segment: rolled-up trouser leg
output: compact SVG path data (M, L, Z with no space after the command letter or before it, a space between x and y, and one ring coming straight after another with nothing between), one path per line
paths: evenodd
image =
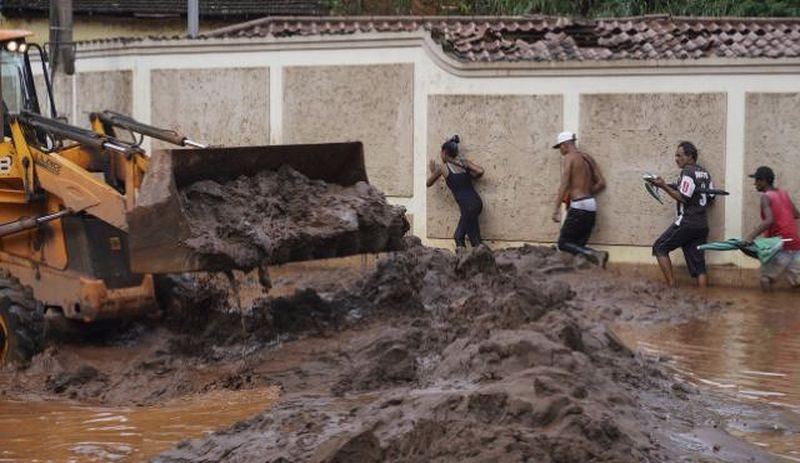
M587 247L577 245L573 243L564 243L563 245L559 245L559 250L586 257L587 260L599 266L605 267L608 259L608 253L604 251L600 251Z
M558 249L573 254L577 254L585 256L587 260L600 266L605 267L608 259L608 253L603 251L598 251L585 246L591 234L596 218L596 212L570 208L568 211L567 217L562 227L558 243Z

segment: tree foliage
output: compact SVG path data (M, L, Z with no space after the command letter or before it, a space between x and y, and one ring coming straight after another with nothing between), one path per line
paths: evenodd
M651 14L666 14L676 16L694 16L777 17L800 16L800 0L576 0L572 1L562 0L328 0L332 14L396 14L473 15L518 15L533 14L567 16L590 18L605 17L635 16Z

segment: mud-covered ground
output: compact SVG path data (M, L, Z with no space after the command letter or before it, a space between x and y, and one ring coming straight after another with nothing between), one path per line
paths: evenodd
M0 391L9 396L60 396L112 405L153 404L194 392L279 385L284 393L276 405L253 418L199 440L186 442L158 457L157 461L259 461L282 462L474 461L601 462L654 461L770 461L774 459L757 448L729 437L714 410L726 401L678 381L659 360L632 354L607 327L614 323L676 322L722 309L725 305L692 292L664 289L660 284L612 274L547 248L526 247L493 252L483 247L460 256L414 244L405 251L386 255L368 270L345 268L273 278L279 297L259 299L244 313L232 309L226 287L214 278L180 278L163 285L168 313L162 322L136 325L104 340L114 346L115 358L104 357L98 346L56 345L35 358L28 369L7 370L0 380ZM280 292L281 286L297 290Z

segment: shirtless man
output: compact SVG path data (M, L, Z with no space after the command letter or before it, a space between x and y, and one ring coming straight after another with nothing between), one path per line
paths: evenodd
M561 228L558 244L558 249L569 253L583 255L591 262L604 267L608 260L608 253L604 251L598 251L585 246L590 236L595 223L597 206L594 196L605 188L606 183L601 171L593 158L589 155L578 150L575 145L576 137L573 132L563 132L558 135L556 143L552 148L559 149L564 159L561 180L555 200L552 218L555 222L561 222L561 204L568 201L568 209L567 216Z

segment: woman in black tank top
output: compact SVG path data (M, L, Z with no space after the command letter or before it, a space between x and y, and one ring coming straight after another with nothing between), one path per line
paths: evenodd
M454 236L457 247L461 248L465 247L465 236L469 237L471 245L475 247L481 244L479 218L483 205L480 197L473 187L472 180L481 177L484 173L483 168L459 155L459 138L457 134L442 145L441 155L442 165L437 164L434 160L429 161L430 174L427 180L427 187L432 186L440 176L444 176L446 184L451 191L459 207L461 215Z

